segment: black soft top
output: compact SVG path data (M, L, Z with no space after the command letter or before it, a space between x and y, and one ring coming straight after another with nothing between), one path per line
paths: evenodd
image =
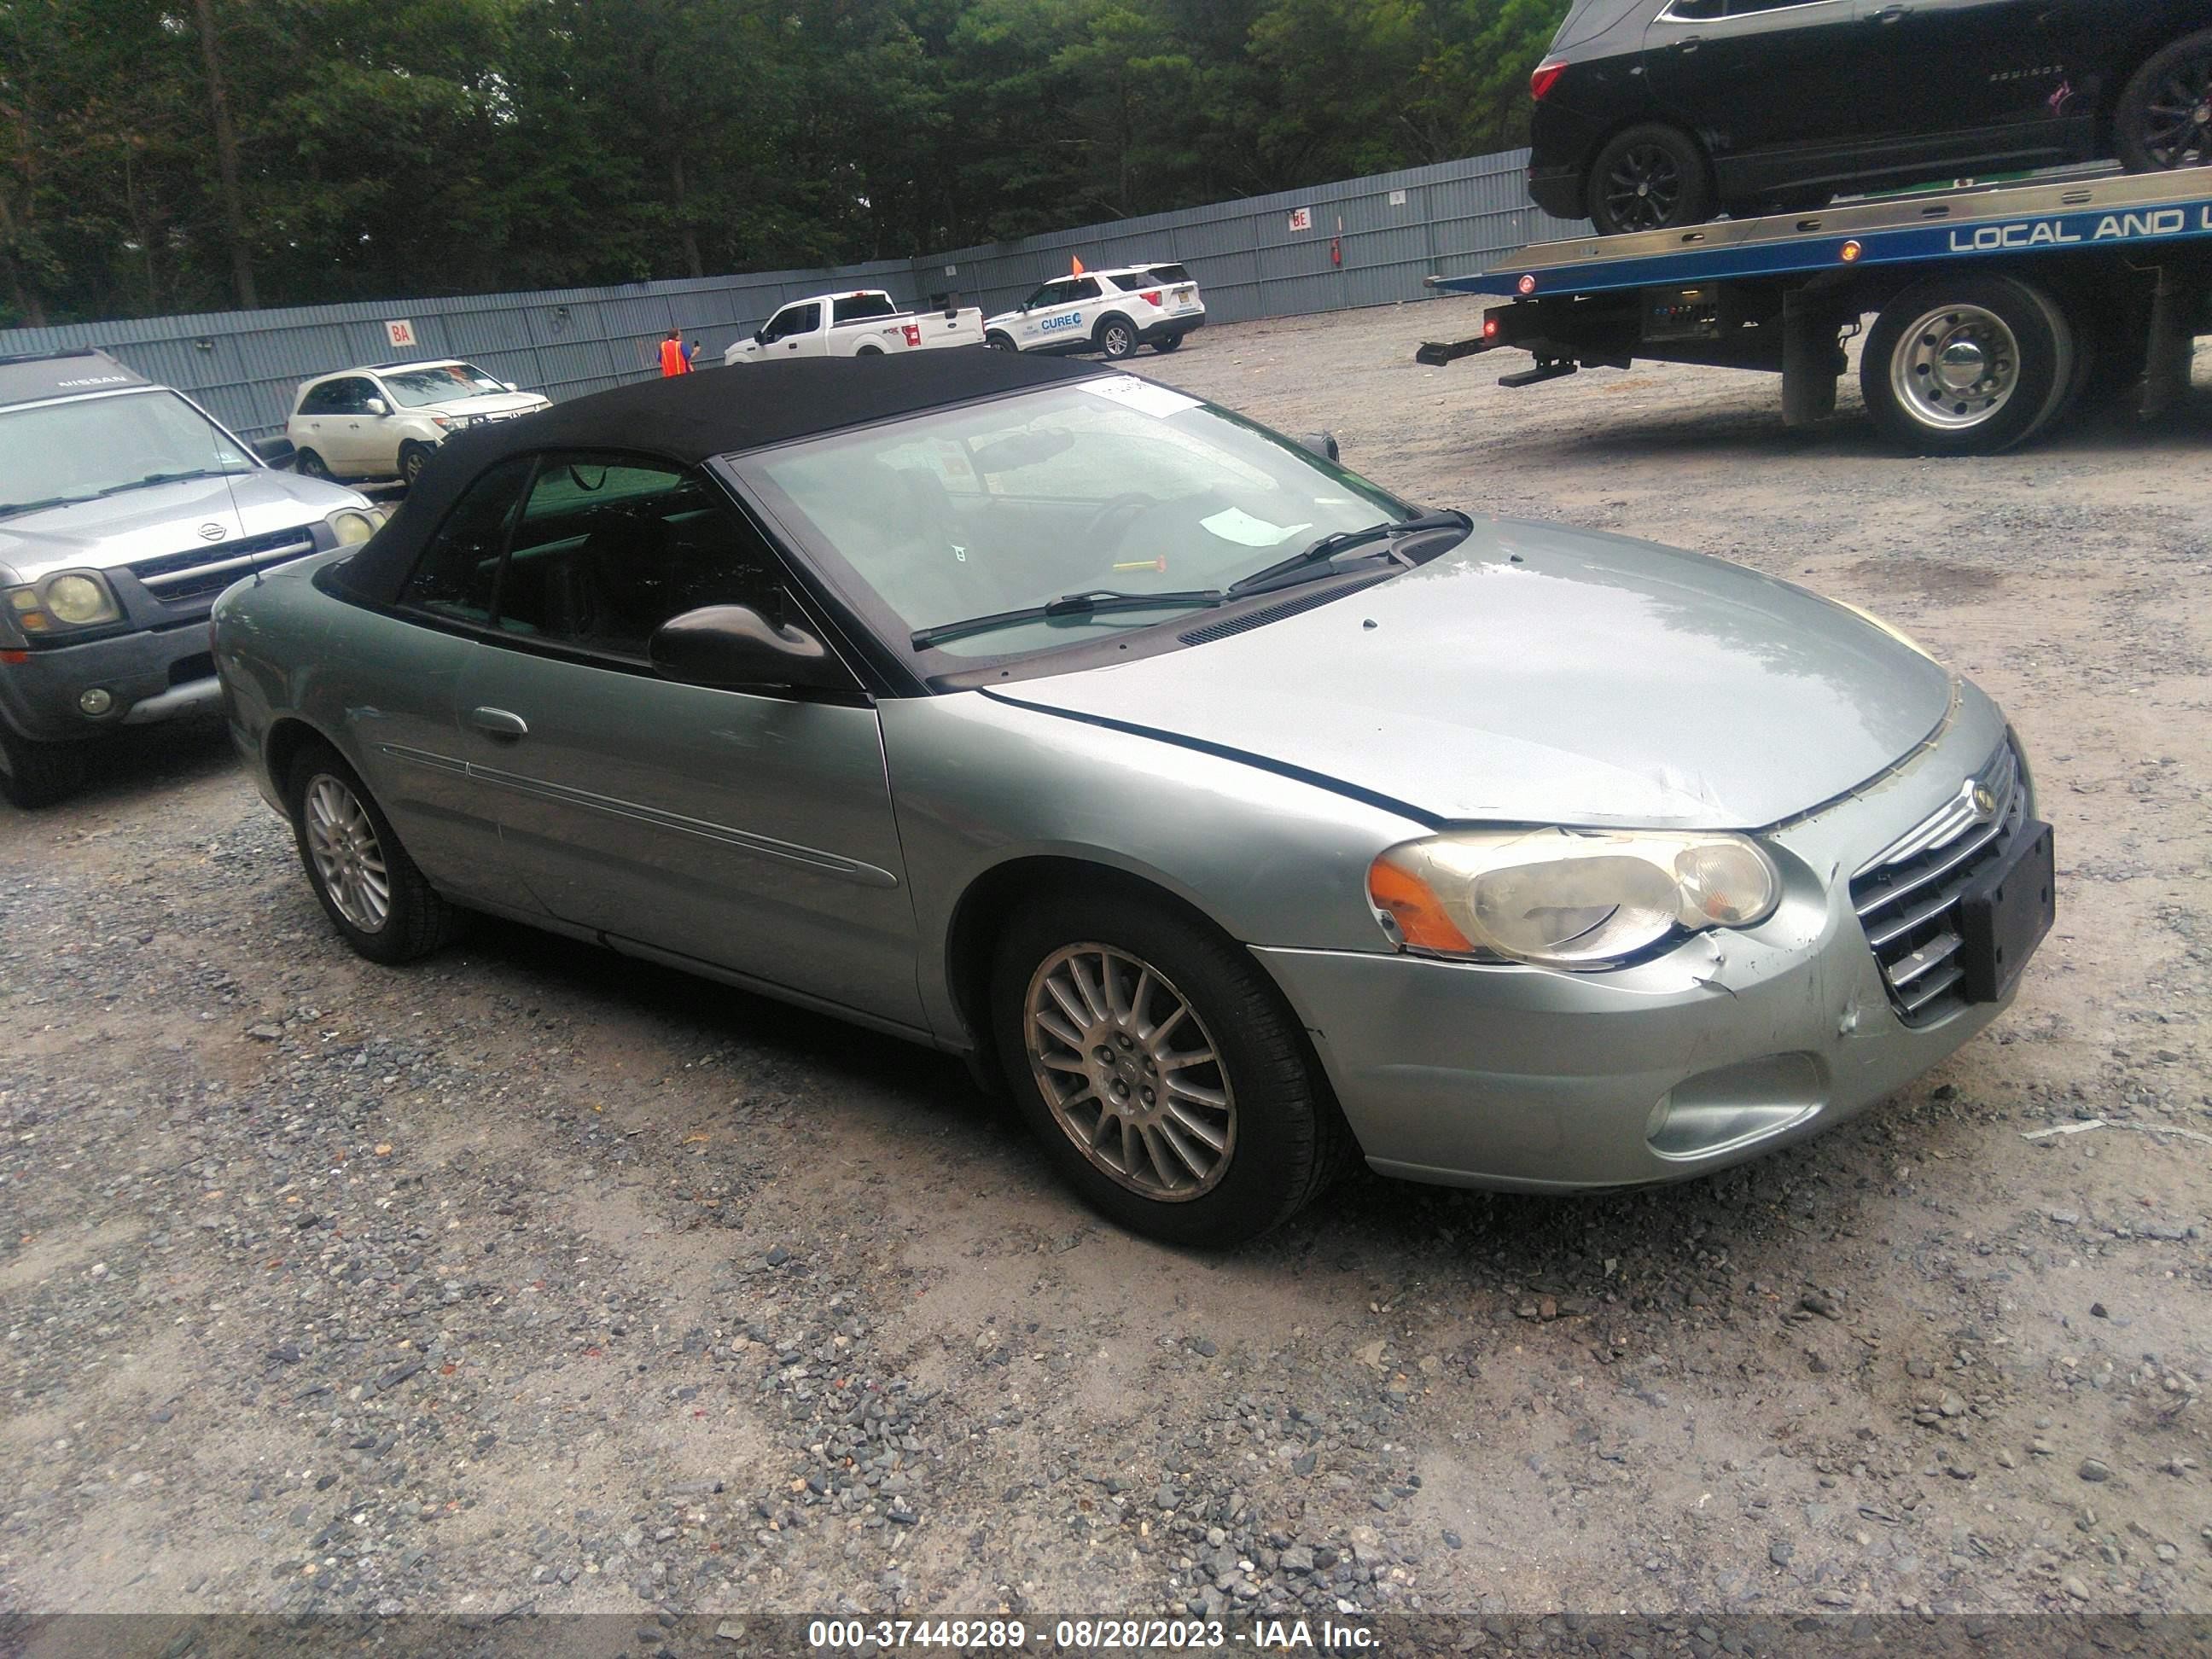
M148 386L153 384L104 352L86 349L60 353L0 356L0 407L89 392Z
M686 465L840 429L869 425L940 407L1105 373L1102 367L975 347L921 351L882 357L805 360L708 369L678 377L644 381L566 401L541 412L469 428L446 441L423 471L401 513L343 567L339 580L349 592L373 603L391 604L418 561L423 545L464 490L489 468L510 456L556 449L616 450Z

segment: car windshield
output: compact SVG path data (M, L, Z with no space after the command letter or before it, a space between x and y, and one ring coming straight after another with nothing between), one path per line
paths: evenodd
M256 462L191 404L172 391L161 390L17 409L0 414L0 515L41 505L63 505L173 479L251 471Z
M504 384L483 370L469 364L447 364L380 372L383 384L394 399L403 406L417 407L484 395L503 394L507 389Z
M1042 617L940 641L934 651L968 660L1082 643L1188 613L1215 592L1329 535L1407 517L1406 505L1298 445L1224 410L1131 376L1102 376L787 446L739 465L828 571L853 577L851 599L898 636L1087 592L1183 594L1154 610L1115 610Z

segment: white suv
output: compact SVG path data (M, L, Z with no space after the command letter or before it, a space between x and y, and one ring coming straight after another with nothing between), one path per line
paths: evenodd
M996 349L1060 354L1096 351L1115 360L1127 358L1146 343L1162 352L1173 351L1187 334L1203 325L1206 311L1195 281L1181 264L1158 264L1083 272L1045 283L1017 309L992 317L985 322L986 343Z
M432 451L451 433L485 421L504 419L550 407L550 398L524 392L463 361L439 360L383 365L344 371L302 383L285 432L296 451L295 468L302 474L324 478L398 477L411 488Z

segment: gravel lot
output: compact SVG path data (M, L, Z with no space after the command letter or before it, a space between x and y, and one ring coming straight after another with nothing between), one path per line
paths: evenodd
M1333 427L1350 463L1424 501L1537 514L1700 548L1881 611L1985 685L2016 717L2059 836L2062 917L2012 1014L1940 1072L1834 1135L1717 1179L1637 1195L1565 1202L1426 1190L1357 1176L1288 1229L1227 1258L1188 1257L1115 1233L1065 1199L1010 1121L949 1061L766 1002L499 924L411 971L360 963L329 932L289 842L210 726L134 733L80 801L33 817L0 809L8 1064L0 1073L0 1610L787 1611L2212 1609L2212 387L2166 430L2087 430L1999 461L1913 462L1882 453L1856 410L1823 434L1784 432L1771 381L1676 368L1600 374L1513 394L1482 363L1418 368L1420 337L1472 330L1474 306L1449 303L1211 331L1139 369L1296 431Z

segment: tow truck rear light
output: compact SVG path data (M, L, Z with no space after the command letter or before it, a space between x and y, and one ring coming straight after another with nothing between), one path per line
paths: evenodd
M1532 73L1530 85L1532 98L1540 102L1546 97L1563 72L1565 66L1565 61L1560 59L1547 59L1539 64Z
M1140 297L1146 304L1158 307L1162 304L1163 297L1161 290L1150 290L1141 294Z
M1498 319L1494 316L1486 316L1483 325L1483 334L1486 338L1496 338L1500 331L1500 324Z

